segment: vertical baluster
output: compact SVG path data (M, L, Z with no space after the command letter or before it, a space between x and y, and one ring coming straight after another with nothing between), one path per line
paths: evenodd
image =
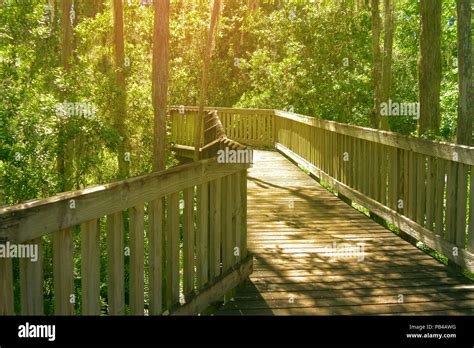
M166 268L167 272L166 276L167 290L167 306L168 310L179 301L179 244L180 240L179 219L179 193L174 193L169 195L167 200L169 203L167 211L166 236Z
M435 203L436 175L435 177L436 171L436 165L435 158L431 156L428 156L427 163L426 191L426 200L425 198L426 206L426 220L425 227L433 232L433 227L435 212Z
M164 246L165 234L163 233L164 219L164 198L160 198L150 202L148 206L149 212L149 284L149 292L150 302L149 313L152 315L160 315L163 311L163 278L164 274L163 270L164 266Z
M220 274L220 263L221 233L221 183L222 179L218 178L211 182L210 207L211 224L210 225L210 272L211 280L216 277Z
M198 198L197 204L198 202L197 230L196 235L197 269L197 285L198 289L202 288L208 281L209 267L209 219L210 219L209 212L209 182L198 186L197 192Z
M436 227L435 232L442 237L444 228L443 225L444 200L445 190L445 181L446 165L446 161L439 158L438 157L436 165L436 180L435 184L436 186L435 190L436 194L435 203L435 223Z
M457 192L456 215L456 244L461 248L465 248L466 236L466 224L467 202L467 180L468 178L467 165L458 162Z
M53 268L54 290L55 314L58 315L70 315L74 314L74 304L75 300L74 287L74 270L73 247L73 231L71 227L57 232L53 234Z
M185 296L189 295L194 289L194 226L194 187L184 189L184 235L183 268L183 289Z
M95 219L90 221L86 222L81 225L81 267L82 289L82 315L100 315L100 242L99 219Z
M43 300L43 256L42 237L23 243L37 249L37 255L38 259L36 261L29 258L20 258L20 272L21 294L21 315L44 315Z
M130 311L132 315L144 315L144 204L140 204L129 209L130 218L130 266Z
M121 212L117 212L107 216L107 236L108 262L107 266L108 290L108 295L109 315L124 315L124 243L123 217Z
M14 302L13 281L13 277L12 258L0 258L0 315L14 315Z

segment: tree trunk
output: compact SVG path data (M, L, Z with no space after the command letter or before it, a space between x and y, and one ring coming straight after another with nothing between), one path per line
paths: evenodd
M220 10L221 0L214 0L214 2L211 17L211 21L207 40L206 49L204 53L203 62L203 66L200 97L199 104L199 110L196 119L195 123L194 146L195 146L194 159L195 161L199 160L199 152L201 135L202 131L202 127L204 111L204 105L206 101L208 78L208 71L209 63L211 59L213 43L215 34L215 28L217 24L218 19Z
M419 132L420 135L427 133L438 134L440 126L440 91L442 67L441 60L441 0L420 0L421 27L420 40L419 79L420 103Z
M380 46L380 21L379 4L379 0L371 0L372 29L372 44L373 64L372 71L374 90L374 103L370 121L373 128L379 128L380 118L380 109L382 98L381 94L382 62Z
M472 54L471 0L457 0L457 27L458 63L459 85L459 99L458 108L457 131L457 143L466 145L470 145L472 142L473 104L472 72L473 67Z
M168 70L169 58L169 22L170 0L155 0L154 26L153 39L153 55L152 78L152 94L154 114L153 171L165 170L166 161L166 122L167 102L168 82L169 68Z
M126 113L126 87L124 71L124 35L123 12L123 5L122 0L113 0L113 7L114 29L114 39L116 78L116 85L117 89L115 99L113 118L114 126L118 133L121 139L119 144L118 155L119 179L126 178L129 174L130 152L129 154L128 135L125 125Z
M381 97L382 101L387 103L390 98L391 84L392 62L393 39L394 33L394 0L384 0L385 13L384 16L384 27L385 32L384 37L384 50L382 70L381 85ZM381 116L381 129L389 130L388 118Z
M59 130L59 151L57 161L58 169L62 182L60 187L61 191L67 191L72 190L74 186L73 173L74 141L66 133L67 120L66 118ZM61 64L67 74L69 73L71 66L73 39L73 32L70 17L72 2L71 0L63 0L61 4ZM66 101L67 93L62 93L63 102Z

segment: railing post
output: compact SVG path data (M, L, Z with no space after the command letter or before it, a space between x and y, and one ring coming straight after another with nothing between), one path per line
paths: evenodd
M245 169L240 176L240 193L242 202L241 227L240 239L241 251L241 259L245 259L248 253L247 248L247 169Z
M13 285L12 258L0 258L0 315L14 315L14 302Z

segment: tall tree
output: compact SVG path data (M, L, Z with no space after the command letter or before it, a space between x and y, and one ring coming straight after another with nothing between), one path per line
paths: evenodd
M211 58L212 54L212 50L215 34L215 29L217 25L221 4L221 0L214 0L211 16L211 20L208 34L206 48L204 52L203 59L203 63L201 85L200 97L199 102L199 108L195 123L194 146L195 146L194 159L196 162L199 158L199 153L200 143L204 113L204 105L206 101L208 82L208 75L209 65Z
M123 4L122 0L113 0L114 35L114 48L115 58L116 80L116 94L114 106L113 118L114 126L120 137L118 152L118 156L119 178L122 179L129 175L129 169L130 157L128 139L128 135L125 124L126 116L126 84L124 70L125 53L124 52L124 33L123 10Z
M72 190L74 186L73 173L74 140L70 139L63 124L60 130L60 141L58 157L57 161L58 165L58 170L62 180L61 191L67 191ZM63 0L61 4L61 64L66 74L70 72L73 47L73 32L71 16L72 6L72 0ZM62 92L63 99L67 98L67 93Z
M472 139L473 107L473 93L472 68L472 34L471 19L472 15L471 10L471 0L457 0L457 37L458 59L459 91L458 116L457 125L457 143L468 145L472 144Z
M373 128L379 128L380 118L380 109L382 100L381 91L382 67L382 59L380 45L380 35L381 27L380 22L379 0L371 0L372 33L372 51L373 59L372 74L374 89L374 103L370 121Z
M169 70L168 66L169 62L169 22L170 0L155 0L153 43L152 85L152 94L154 113L154 127L153 170L157 171L165 169L166 149L165 136L166 138L166 119L167 103L168 81Z
M440 94L442 67L441 56L441 0L420 0L420 12L421 22L420 45L419 72L420 113L418 128L420 135L428 132L435 134L439 133L440 123Z
M394 31L394 0L384 0L384 47L382 68L381 81L381 96L382 102L388 103L390 96L391 84L392 62L393 41ZM380 124L381 124L381 129L389 130L389 126L387 117L381 117Z

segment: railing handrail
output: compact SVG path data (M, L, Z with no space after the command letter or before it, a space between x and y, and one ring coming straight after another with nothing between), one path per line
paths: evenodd
M422 154L437 157L454 162L463 163L469 165L474 165L474 146L469 146L452 143L444 141L430 140L394 132L343 123L335 121L327 120L295 113L274 109L243 108L215 107L210 106L203 109L206 111L218 110L217 111L241 114L268 114L306 124L329 131L357 138ZM198 108L194 106L184 106L184 110L193 111L197 111ZM168 110L179 111L180 106L172 106Z
M0 239L5 239L12 242L21 243L60 230L74 226L105 215L132 207L140 203L151 201L158 198L238 172L248 168L249 164L219 164L215 158L210 158L160 171L123 180L103 185L99 185L75 191L66 192L47 198L34 200L15 205L0 208ZM74 200L72 209L71 200Z
M474 147L441 141L431 140L421 138L378 129L347 124L334 121L320 119L303 115L278 110L274 110L276 116L292 120L330 131L360 139L394 147L444 159L456 162L470 165L474 165Z

